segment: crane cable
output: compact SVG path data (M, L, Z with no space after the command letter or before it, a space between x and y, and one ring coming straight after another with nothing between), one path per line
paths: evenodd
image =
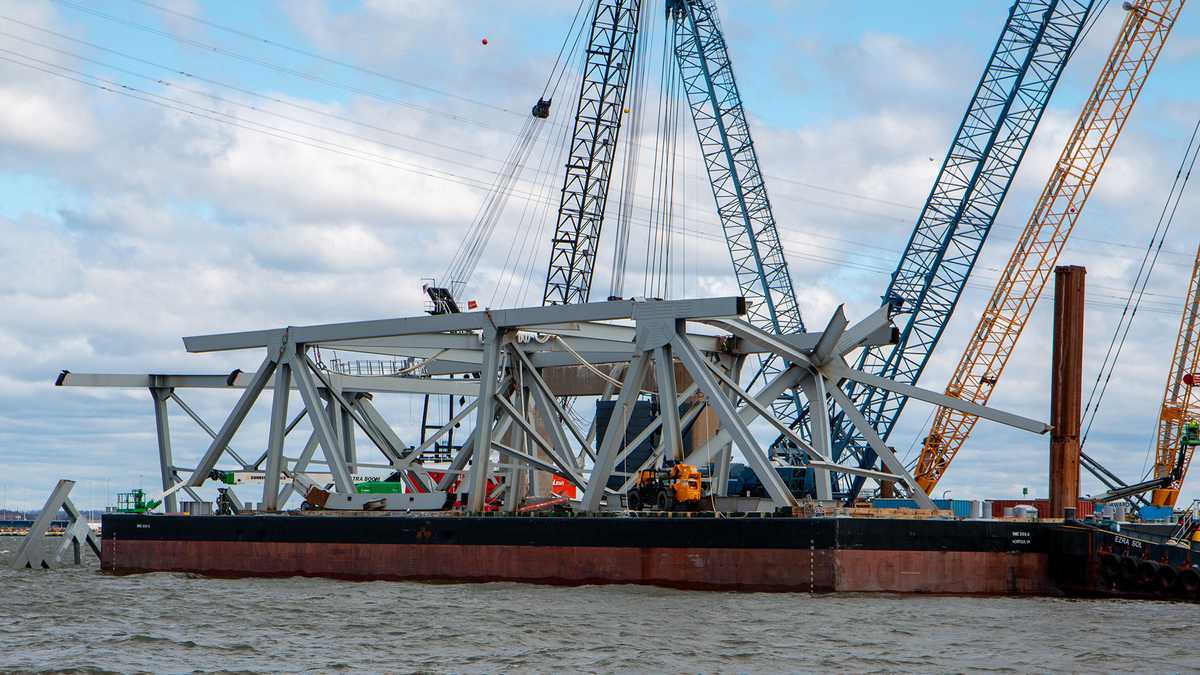
M578 21L587 0L581 0L548 79L536 104L518 134L516 140L478 210L475 219L462 240L440 281L455 296L461 293L471 278L504 212L514 185L519 178L549 117L551 103L567 67L562 58L571 43L571 54L575 51L583 32L583 24ZM558 78L553 78L562 63L562 70Z
M674 212L674 176L676 167L679 114L677 99L681 84L677 69L673 67L673 51L671 47L671 32L664 29L658 118L656 132L654 158L654 178L651 203L651 230L647 240L643 294L647 297L667 298L670 294L671 246Z
M517 306L532 288L533 267L538 258L539 248L536 243L547 239L546 231L552 222L551 209L558 206L558 202L551 197L555 181L560 178L558 172L544 171L540 181L533 186L535 199L526 199L516 230L520 234L512 238L498 278L499 282L494 286L490 306L495 307ZM559 123L559 134L544 144L538 163L542 167L565 166L571 125ZM584 55L581 51L579 55L578 67L567 84L566 92L577 88L582 77ZM568 105L559 109L560 118L575 113ZM515 289L513 304L509 304L509 293Z
M454 295L461 291L473 274L480 258L496 227L512 192L512 187L528 159L533 139L543 128L538 117L530 115L518 135L516 143L511 147L501 170L496 176L478 210L472 223L439 281Z
M1200 132L1200 120L1197 120L1172 185L1129 291L1121 316L1114 331L1095 381L1092 386L1082 416L1085 422L1080 444L1081 451L1097 416L1109 383L1125 343L1166 237L1173 223L1181 199L1200 151L1197 137Z
M628 127L624 136L624 160L621 166L622 180L617 196L617 214L613 248L614 252L610 275L610 297L623 297L629 247L630 224L634 201L637 195L637 181L642 145L640 141L644 120L646 77L648 58L647 52L653 40L644 38L637 42L634 60L633 85L629 94L627 108L631 113ZM653 30L652 24L642 30Z

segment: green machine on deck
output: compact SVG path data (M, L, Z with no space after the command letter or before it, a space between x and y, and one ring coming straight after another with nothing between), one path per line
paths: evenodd
M146 500L144 490L138 488L126 493L118 493L116 511L120 513L129 513L144 514L150 512L161 504L161 500Z
M397 481L367 481L355 483L355 491L360 494L399 494L404 492L404 483Z

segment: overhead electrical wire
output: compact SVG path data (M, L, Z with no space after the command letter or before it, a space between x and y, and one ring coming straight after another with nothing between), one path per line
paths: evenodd
M72 0L51 0L66 6L118 24L190 46L211 55L222 56L254 64L279 73L291 75L343 90L361 94L386 102L395 103L412 108L416 105L381 93L346 84L327 78L320 78L300 70L197 41L179 37L174 34L96 10ZM770 174L763 175L771 181L789 183L810 189L902 208L915 209L912 205L816 184L795 178ZM443 119L448 119L487 129L511 133L511 129L505 129L476 119L468 118L453 112L427 106L415 106L418 111ZM285 45L276 41L267 41L271 45L297 52L307 51ZM845 208L799 198L791 199L829 208ZM1 17L41 30L48 30L8 17ZM465 96L468 101L484 105L492 105ZM520 112L504 108L508 112L523 116ZM906 223L909 218L895 218ZM882 215L863 211L865 215ZM424 86L430 91L436 88Z
M462 167L478 170L478 164L460 162L354 133L314 123L223 97L204 90L187 87L161 78L134 71L0 30L2 36L131 76L178 90L191 93L224 103L325 131ZM386 133L478 158L479 152L433 141L419 136L400 132L275 97L265 95L233 85L161 64L21 21L0 15L2 19L76 43L171 72L192 80L203 82L267 100L305 112ZM846 212L886 218L885 214L856 210L846 207L784 196L784 201L797 201ZM853 244L857 247L873 248L891 253L894 248L874 245L868 243L821 233L814 236ZM636 196L636 189L630 189L631 197L621 203L618 219L618 233L622 232L621 218L628 218L633 206L633 200ZM557 173L539 167L556 166L556 163L540 163L526 169L544 173L549 176L557 177ZM1128 248L1136 248L1133 244L1077 237L1081 241L1089 241ZM1166 249L1161 252L1187 259L1187 264L1178 262L1178 266L1190 268L1191 255ZM617 245L614 264L619 260L623 263L625 256L619 254L627 249L627 240L617 239L626 243ZM639 149L640 144L630 142L626 144L627 149ZM683 216L696 209L689 209L683 204ZM632 115L636 119L641 109L634 109ZM501 160L486 158L490 161L503 164ZM717 225L717 221L711 219L708 224ZM625 197L623 188L618 199ZM645 45L649 41L641 41L638 45ZM614 291L610 295L622 295ZM896 221L905 221L897 216ZM623 274L618 275L614 270L614 278ZM630 166L626 161L625 168Z
M160 96L110 80L39 60L7 50L0 49L4 53L16 55L20 58L41 63L37 65L0 55L0 60L115 94L219 123L331 153L440 180L444 180L486 190L490 184L458 174L415 165L406 165L386 157L340 147L307 137L264 125L257 126L208 108ZM888 273L886 268L867 265L858 262L798 252L793 248L790 257L866 271ZM812 246L842 253L847 252L806 241L791 240L794 246ZM724 242L718 235L696 232L697 237L714 241ZM533 194L514 192L514 196L528 199L535 198ZM649 227L649 219L638 220L641 227ZM1173 313L1175 309L1164 309L1152 311L1163 313Z
M167 39L188 45L206 52L248 63L312 82L349 91L399 105L431 115L441 117L446 116L461 122L486 128L490 126L454 113L436 109L358 86L342 83L311 73L243 54L218 46L174 34L109 14L70 0L51 0L79 11Z
M59 38L179 75L187 79L203 82L323 117L337 120L478 158L478 151L441 143L419 136L400 132L257 92L146 59L73 37L0 14L0 18ZM141 73L9 33L3 32L5 36L16 40L164 86L201 95L219 101L296 123L408 152L446 163L477 169L476 164L467 164L381 141L358 134L308 122L260 107L236 101L206 91L186 87L162 78ZM904 218L784 194L781 199L828 209L906 222ZM533 171L557 174L539 166L528 168ZM683 209L705 213L697 207L689 208L684 204ZM484 158L501 165L503 160ZM859 199L870 199L860 195Z
M519 116L524 115L521 111L510 109L410 80L401 78L391 74L327 56L280 42L252 33L157 4L146 0L128 0L163 13L182 18L256 42L344 68L353 70L389 81L499 111ZM98 15L103 14L72 0L54 0L63 4L70 5L77 9ZM106 19L119 20L111 15L103 15Z
M202 76L194 72L163 64L128 53L74 37L0 14L1 19L80 45L162 70L189 80L201 82L326 118L335 120L470 156L477 159L481 156L478 151L438 142L422 136L402 132L298 103L290 100L251 90L223 81ZM189 88L163 78L136 72L119 66L0 30L0 35L34 46L138 78L155 82L164 86L187 91L225 102L312 126L309 122L296 120L275 112L251 105L230 100L204 90ZM338 129L341 134L374 142L379 142L374 139ZM486 156L487 161L501 162Z
M265 68L350 91L362 93L386 102L391 102L412 107L408 102L325 78L314 79L313 75L285 66L186 38L97 10L73 0L51 0L68 7L135 29L188 45L206 52L255 64ZM764 174L770 181L795 184L806 188L907 209L917 209L913 205L816 184L784 176ZM900 222L908 222L908 217L892 216L853 208L842 205L833 205L809 199L777 193L778 198L841 211L886 218ZM265 39L247 32L205 20L210 25L258 42L299 54L312 55L312 52L276 41ZM428 107L419 107L421 112L507 133L512 132L487 123L461 116L449 111ZM1140 249L1137 245L1076 236L1077 240ZM346 62L317 55L313 58L321 58L375 76L376 72ZM1163 252L1187 259L1189 270L1193 256L1191 252L1167 249ZM1090 30L1098 20L1104 7L1108 5L1107 0L1099 10L1092 13L1089 26L1084 30ZM47 29L12 18L0 15L0 17L28 27L52 33ZM433 92L443 92L437 88L396 78L391 78ZM458 97L470 102L491 107L499 107L468 97ZM1024 229L1017 226L997 223L997 227L1015 230ZM520 115L524 113L505 108L500 108L508 112ZM82 41L57 33L60 37L78 42ZM188 18L199 18L179 12L174 12ZM186 76L204 79L184 72ZM461 152L473 152L465 149L455 149ZM149 6L153 3L141 2Z
M179 101L148 92L143 92L137 88L96 76L35 59L19 53L9 51L8 53L27 59L40 62L53 68L66 70L84 77L96 79L104 84L98 84L71 77L66 78L83 84L130 97L148 103L198 116L220 123L226 124L264 134L283 140L313 147L364 161L371 161L391 168L395 168L442 180L448 180L466 185L474 188L487 189L491 184L450 172L431 169L422 165L404 165L389 157L376 155L352 148L331 143L332 147L321 145L329 142L317 139L267 125L260 125L264 128L255 128L241 123L245 121L238 118L230 118L220 111L204 108L190 103ZM817 262L833 263L845 265L844 261L817 256L792 254L792 257L813 260ZM845 252L835 248L815 245L810 241L803 241L801 245L828 249L835 252ZM810 235L833 240L852 241L817 233L806 233L806 237ZM1094 240L1094 241L1122 246L1131 247L1131 245L1118 242L1108 242L1104 240ZM34 68L48 74L63 77L63 74L40 68ZM870 271L885 271L880 268L849 265ZM161 100L152 100L133 94L137 92L143 93L147 96L157 98ZM4 60L27 67L33 67L28 64L10 59ZM535 195L513 193L527 199ZM19 21L15 22L34 28L41 28ZM211 94L205 93L209 98L220 99ZM720 241L719 237L701 237ZM891 250L887 247L875 246L881 250ZM161 80L142 75L141 77L149 78L161 82ZM285 134L294 134L296 138L290 137ZM378 142L364 137L359 137L374 142ZM1163 252L1175 253L1168 250ZM838 208L827 204L831 208ZM860 251L857 255L862 256Z

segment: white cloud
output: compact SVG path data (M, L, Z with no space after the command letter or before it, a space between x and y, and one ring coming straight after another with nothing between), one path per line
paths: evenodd
M57 371L218 371L253 367L253 354L187 356L179 336L236 329L417 314L422 311L421 277L442 272L475 214L482 193L457 181L487 181L508 148L517 116L428 95L447 115L429 115L364 95L315 91L311 100L292 92L271 103L220 90L207 92L260 108L256 111L171 87L162 94L235 116L244 124L269 123L313 138L305 143L342 145L353 157L159 108L8 65L0 95L0 164L6 172L39 175L61 192L62 204L0 219L0 311L0 470L31 479L19 499L32 506L62 467L39 460L39 453L61 451L71 467L154 476L153 441L145 393L52 389ZM820 325L842 301L853 319L873 309L926 195L978 69L952 45L939 52L888 34L864 35L829 68L862 97L862 106L825 122L779 128L751 120L802 308L810 325ZM524 111L523 93L540 87L550 56L514 57L515 18L494 20L493 53L478 50L479 18L423 3L366 3L366 20L316 1L282 5L317 48L376 68L427 63L430 81L469 82L472 96ZM1146 130L1156 118L1143 102L1080 227L1062 262L1086 262L1093 302L1119 303L1140 251L1105 241L1141 244L1153 226L1145 205L1157 206L1174 169L1172 129ZM1177 254L1152 283L1158 310L1140 315L1092 447L1129 479L1140 470L1144 443L1125 441L1131 428L1149 435L1175 327L1170 309L1183 292L1179 267L1190 267L1191 241L1173 239ZM542 200L529 205L517 194L504 212L470 293L485 303L539 302L550 223L558 197L558 164L550 159L545 175L528 172L519 189ZM1071 125L1076 111L1057 105L1046 116L975 276L921 384L938 389L945 382ZM1045 483L1045 441L983 423L942 486L958 496L993 496ZM735 292L704 172L693 149L687 150L684 215L692 237L677 246L676 287L692 297ZM1048 302L1044 301L1031 322L993 403L1037 418L1047 417ZM640 174L626 293L641 293L652 178L647 167ZM1087 353L1102 354L1119 309L1090 308ZM902 449L918 434L929 408L914 403L891 440ZM232 404L226 395L187 395L211 423ZM206 437L180 422L179 454L185 459L202 451ZM596 296L606 295L611 248L604 248L597 265ZM262 444L260 418L238 437L248 448ZM291 116L379 141L299 125L276 116ZM298 110L290 103L364 122L373 129ZM432 40L447 47L439 60L421 56ZM795 181L831 187L871 199L829 193ZM379 88L407 98L412 91L382 81ZM456 173L444 181L408 170ZM569 103L556 102L556 119L570 116ZM951 105L929 94L947 90ZM442 155L458 163L433 161L424 154ZM53 13L36 20L59 26Z

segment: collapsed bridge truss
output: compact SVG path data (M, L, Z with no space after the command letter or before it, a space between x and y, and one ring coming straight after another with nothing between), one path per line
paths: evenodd
M776 336L745 322L746 302L738 297L675 301L613 301L280 328L183 338L192 354L243 349L266 352L256 371L214 375L109 375L62 372L60 386L143 387L151 391L157 426L163 498L202 487L222 460L263 472L262 511L282 510L293 493L314 486L313 465L327 465L333 506L362 508L377 495L356 494L352 474L362 468L387 468L403 476L409 509L444 509L453 489L469 511L482 512L490 501L512 512L531 494L520 472L549 472L582 489L581 510L618 509L620 489L609 488L616 466L657 431L657 447L642 466L656 465L662 457L684 456L680 429L709 407L720 424L688 453L683 462L711 468L713 494L722 495L734 447L758 476L773 508L798 505L759 439L785 434L806 456L815 475L818 499L831 500L831 471L897 483L923 508L934 508L927 495L842 391L847 380L895 392L1037 433L1049 430L1045 424L856 370L845 359L862 348L886 345L896 338L889 304L851 325L839 307L822 332ZM812 443L799 438L769 407L777 397L798 388L811 400L829 400L831 414L844 414L883 459L883 471L838 464L832 458L830 418L814 417ZM374 396L388 394L449 394L474 399L420 446L407 444L374 404ZM350 376L329 371L312 358L317 348L422 359L420 368L401 376ZM166 408L172 400L212 437L194 467L175 463ZM215 431L181 399L177 390L199 387L240 390L240 397ZM604 433L583 429L557 399L566 395L616 396L615 411ZM271 389L266 449L252 460L229 446L256 403ZM473 414L476 425L447 468L435 474L422 465L422 451ZM740 368L748 356L777 358L786 365L772 379L743 388ZM647 428L635 431L628 427L633 406L644 392L669 402ZM364 435L385 460L383 464L361 462L353 440ZM304 419L311 432L297 456L285 454L285 444ZM299 394L300 410L288 421L293 391Z

